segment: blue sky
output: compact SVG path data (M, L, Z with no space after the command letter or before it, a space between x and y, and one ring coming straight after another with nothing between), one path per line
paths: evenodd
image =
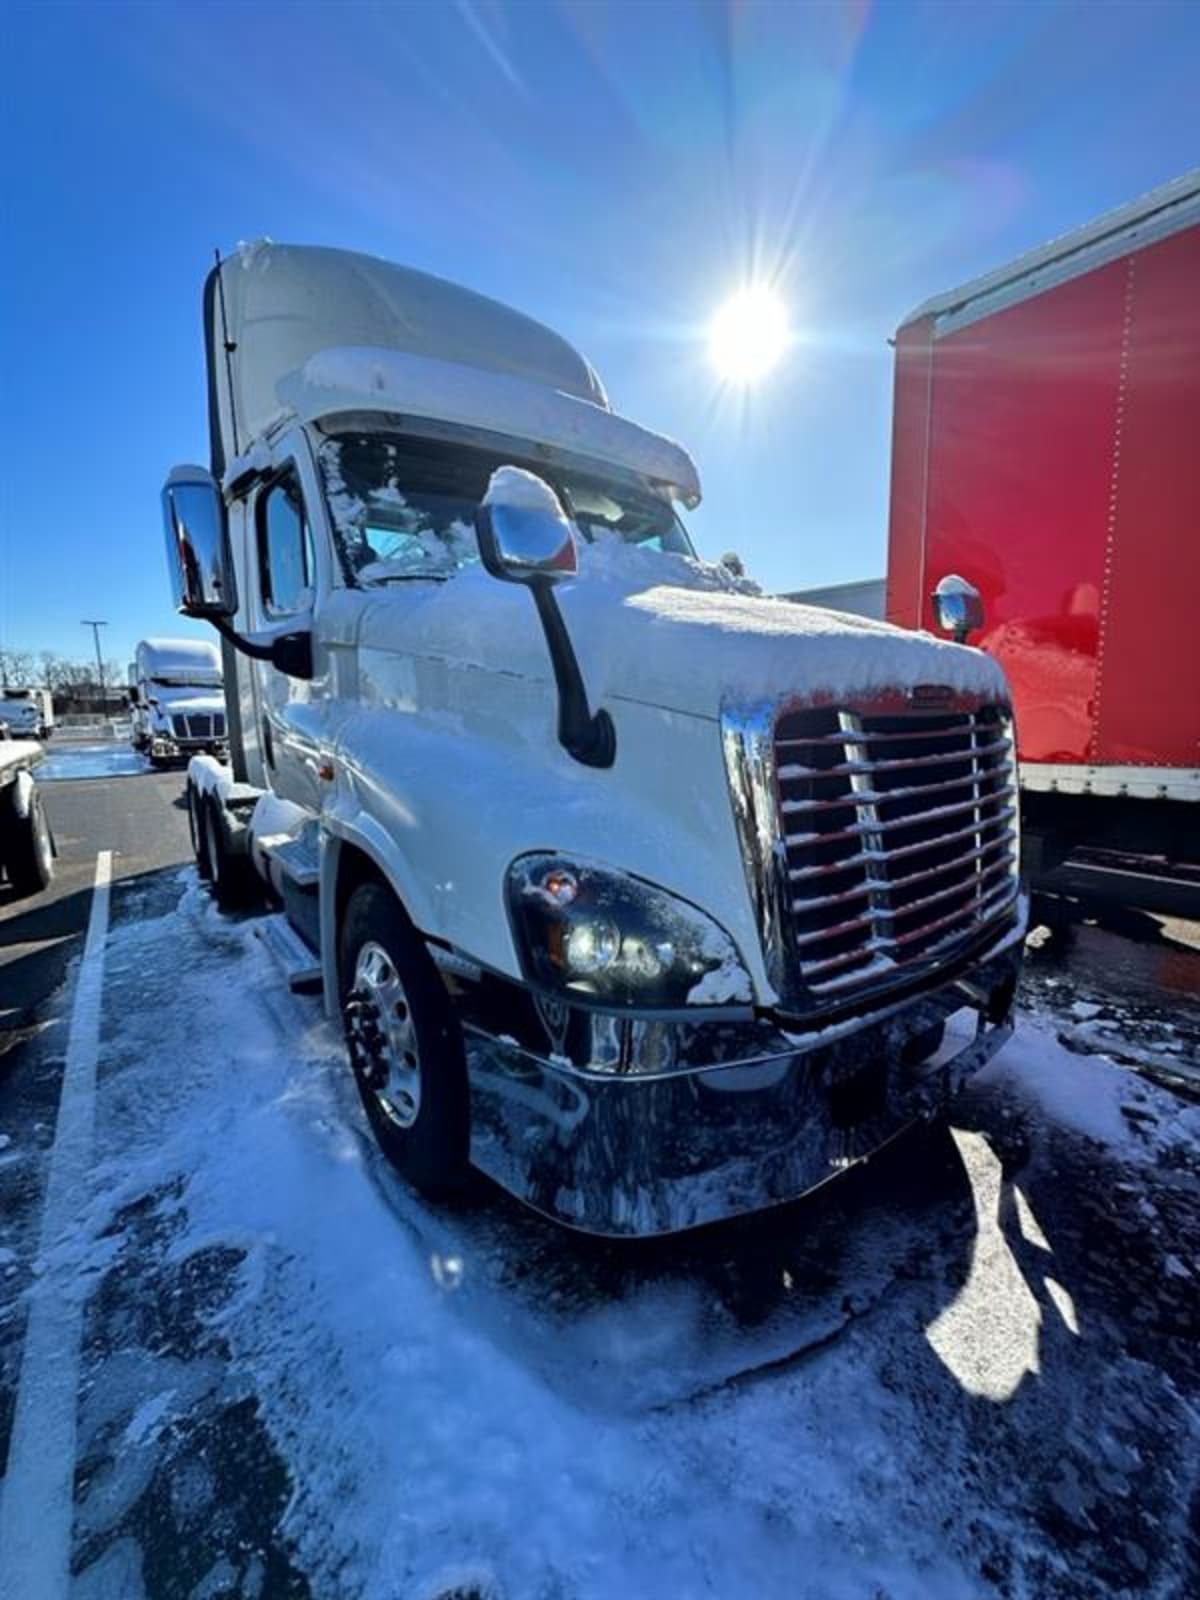
M173 461L208 460L198 296L213 247L262 236L364 249L459 280L539 316L585 349L620 410L685 441L698 459L707 496L689 523L703 554L736 547L768 587L787 588L883 573L885 561L891 396L890 334L915 303L1176 175L1200 161L1200 6L1184 5L753 4L349 4L10 4L0 81L5 239L0 327L0 644L83 655L91 643L80 616L109 618L106 654L125 661L143 633L190 630L170 613L157 510L159 486ZM713 378L704 330L725 295L753 273L773 278L788 303L797 341L769 381L739 400Z

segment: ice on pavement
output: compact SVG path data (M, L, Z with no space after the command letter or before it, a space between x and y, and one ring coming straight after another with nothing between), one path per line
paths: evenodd
M1049 1494L1070 1502L1062 1435L1076 1406L1128 1408L1122 1362L1088 1357L1077 1314L1028 1194L1017 1207L1019 1234L1007 1227L1001 1155L973 1123L969 1099L955 1140L977 1219L972 1250L929 1304L904 1287L927 1267L944 1205L905 1218L905 1189L867 1219L808 1237L808 1213L786 1212L796 1233L771 1306L733 1322L698 1277L664 1270L576 1302L562 1260L589 1259L548 1225L497 1200L460 1216L416 1201L375 1155L337 1038L315 1003L289 996L246 926L221 918L192 882L176 914L116 927L108 967L127 999L109 998L95 1178L79 1252L110 1250L114 1219L153 1196L171 1215L171 1261L224 1245L239 1262L229 1296L209 1314L229 1352L228 1373L153 1356L141 1380L92 1387L81 1421L85 1438L119 1425L127 1445L108 1476L83 1489L80 1526L112 1529L143 1485L157 1430L221 1381L248 1388L292 1481L282 1532L317 1595L434 1598L455 1589L496 1597L761 1596L922 1600L981 1594L980 1561L1029 1561L1032 1574L1067 1570L1054 1542L1012 1557L1020 1523L1004 1496L1022 1496L1045 1473ZM1196 1114L1166 1112L1170 1097L1099 1060L1081 1061L1039 1027L1023 1025L978 1092L1012 1099L1013 1115L1076 1128L1121 1162L1153 1170L1166 1140L1196 1137ZM981 1488L964 1464L1001 1403L1025 1405L1015 1452ZM829 1290L797 1336L792 1279L806 1270ZM136 1552L119 1540L98 1561L138 1595ZM1162 1137L1122 1113L1130 1098L1161 1116ZM106 1593L93 1567L80 1580L82 1594ZM1076 1388L1049 1386L1060 1371Z
M62 780L105 778L136 775L148 771L148 762L141 754L118 742L110 742L54 748L36 770L38 782Z

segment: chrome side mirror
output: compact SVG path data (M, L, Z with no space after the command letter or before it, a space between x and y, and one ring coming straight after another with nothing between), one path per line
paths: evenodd
M493 473L484 499L476 511L475 524L482 563L492 575L505 581L537 585L576 576L578 563L574 529L552 488L539 476L515 466L502 466Z
M197 618L231 618L237 611L236 581L228 541L224 504L217 484L206 470L197 466L176 466L169 474L162 497L168 568L176 611Z
M956 642L965 643L969 634L982 626L984 619L983 601L979 590L966 579L951 573L940 580L931 597L937 626L943 631L951 634Z
M616 732L611 718L604 708L592 713L573 645L554 590L555 582L578 573L578 555L574 529L553 490L543 479L523 469L508 464L495 470L476 514L476 528L482 563L494 577L529 586L541 622L555 677L558 699L558 735L561 745L577 762L599 768L612 767L616 752Z

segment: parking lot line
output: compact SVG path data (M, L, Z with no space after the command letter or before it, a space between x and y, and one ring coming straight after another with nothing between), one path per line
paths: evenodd
M73 1264L56 1260L56 1250L77 1214L92 1157L105 943L108 929L112 852L106 849L97 855L87 934L73 1002L64 1071L39 1238L39 1257L45 1268L32 1290L0 1511L0 1570L6 1595L55 1600L67 1594L70 1577L76 1443L76 1415L83 1301Z

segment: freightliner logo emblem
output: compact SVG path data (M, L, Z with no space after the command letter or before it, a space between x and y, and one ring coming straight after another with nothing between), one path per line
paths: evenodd
M909 688L908 697L913 704L936 705L948 703L954 698L954 690L948 685L929 683L921 683Z

